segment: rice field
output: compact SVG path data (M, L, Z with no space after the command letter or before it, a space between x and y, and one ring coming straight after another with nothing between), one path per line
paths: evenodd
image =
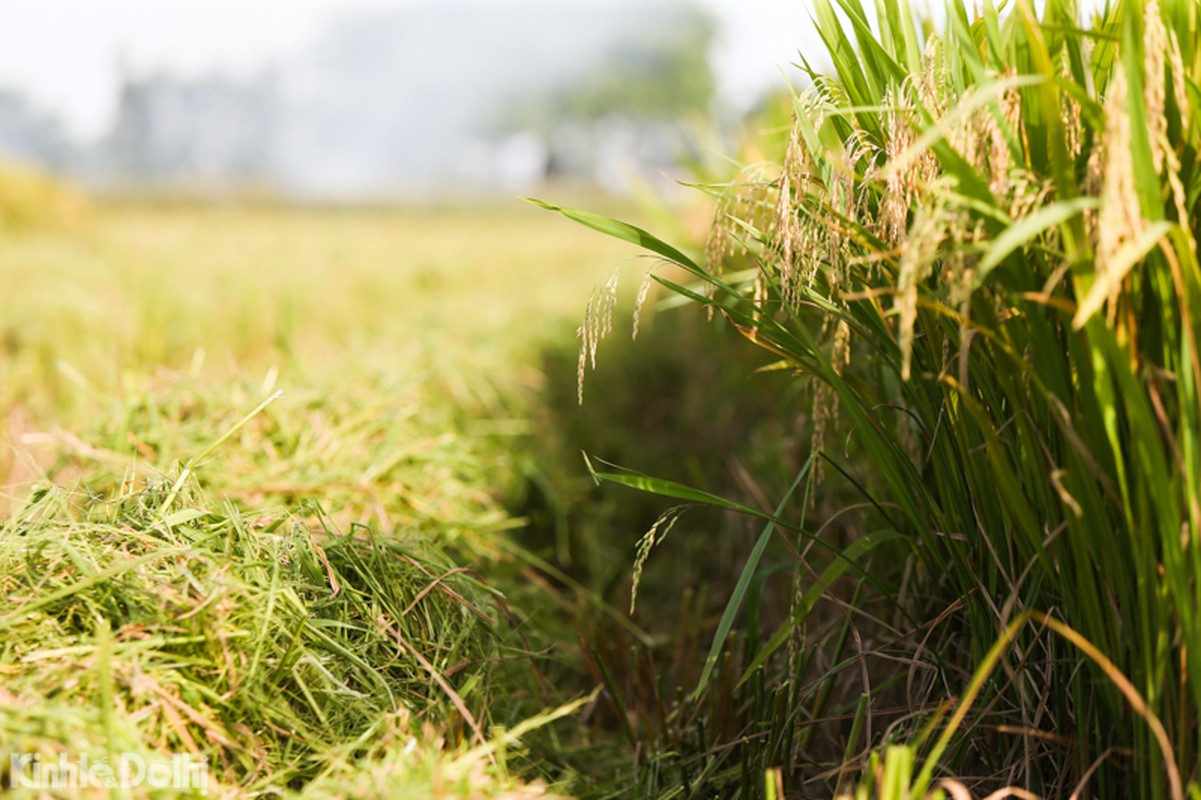
M804 63L810 83L763 110L737 173L706 187L707 234L689 216L541 202L469 209L333 209L93 202L27 176L0 231L0 399L4 520L0 533L0 741L17 757L0 764L2 784L33 798L63 758L178 769L172 787L125 786L138 796L533 798L1109 798L1201 797L1199 419L1201 49L1197 0L1107 4L1084 18L1068 0L971 10L952 2L943 23L917 22L905 3L880 5L871 19L857 0L813 0L827 63Z

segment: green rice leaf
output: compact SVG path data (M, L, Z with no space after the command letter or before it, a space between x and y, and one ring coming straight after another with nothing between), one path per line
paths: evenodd
M842 550L832 562L824 568L817 579L806 591L791 613L787 622L779 628L767 643L757 652L739 680L739 685L744 683L781 647L787 642L795 628L803 622L829 587L863 556L881 545L906 538L899 532L892 530L882 530L865 535Z
M776 527L774 521L769 521L762 531L750 553L737 583L728 601L718 626L700 678L690 697L695 700L706 689L733 625L742 605L759 564ZM806 461L776 509L775 516L781 516L801 482L809 475L815 456L811 455Z
M1007 257L1015 251L1027 245L1041 233L1081 213L1088 208L1097 208L1100 202L1094 198L1082 197L1049 205L1007 227L1001 235L994 240L979 264L975 281L975 288L979 288L985 281L990 273Z
M1095 313L1099 310L1116 286L1120 284L1136 263L1140 262L1170 231L1174 227L1172 223L1159 222L1149 226L1136 238L1123 245L1114 256L1113 261L1104 274L1099 274L1081 302L1073 319L1073 327L1079 331Z
M601 215L527 197L525 200L544 209L556 212L583 225L618 239L629 242L659 255L701 277L705 277L706 273L693 260L677 249L644 230L633 225Z

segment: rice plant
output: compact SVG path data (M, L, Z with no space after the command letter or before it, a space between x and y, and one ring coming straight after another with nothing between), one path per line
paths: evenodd
M776 511L618 470L597 468L597 478L761 517L767 524L731 597L691 701L717 691L713 676L732 662L750 718L770 723L765 747L729 783L781 766L784 791L811 791L818 766L828 787L849 787L848 773L869 773L860 795L921 797L940 779L946 791L1011 787L1045 796L1181 798L1201 781L1201 584L1201 355L1201 268L1197 252L1201 116L1200 4L1186 0L1108 3L1086 21L1071 0L1047 0L1039 15L1027 0L1001 10L988 0L973 14L960 2L948 2L943 25L917 24L907 3L814 0L814 17L832 68L822 71L801 53L809 84L793 95L794 127L776 163L746 170L719 208L703 258L614 219L550 205L573 219L642 247L691 277L657 274L660 284L717 314L809 393L810 454ZM753 620L739 616L781 554L763 555L787 531L796 585L790 614L761 640ZM836 719L842 758L814 757L804 734L822 708ZM832 638L812 636L823 606L843 621ZM820 707L812 701L833 685L840 697ZM871 749L908 742L879 762Z

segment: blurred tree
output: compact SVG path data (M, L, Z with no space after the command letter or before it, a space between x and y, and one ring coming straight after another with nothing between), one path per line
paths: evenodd
M709 62L710 49L717 32L717 22L702 9L690 3L666 0L622 8L620 23L606 48L564 70L560 78L547 86L529 87L513 95L494 118L493 133L533 132L546 144L546 177L584 178L612 191L624 193L633 174L641 181L657 181L682 160L695 156L694 126L679 123L710 115L717 83Z
M612 39L612 44L583 65L578 64L549 86L539 86L512 96L500 114L495 127L501 130L533 130L546 134L567 122L589 123L615 116L638 122L670 122L685 116L709 112L717 85L709 63L709 51L717 30L716 21L700 8L686 3L654 3L625 11L628 20Z
M709 52L716 30L714 19L692 5L675 8L669 24L632 25L623 40L580 79L557 90L548 107L553 111L581 120L595 120L614 114L641 120L669 120L709 110L715 92L715 80L709 65Z

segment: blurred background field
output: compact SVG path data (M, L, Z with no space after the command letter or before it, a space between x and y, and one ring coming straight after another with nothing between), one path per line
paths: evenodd
M0 153L42 166L102 191L213 196L245 195L346 203L529 191L549 179L625 193L635 181L670 192L673 179L687 177L680 160L693 160L779 84L798 48L814 40L803 6L783 0L604 2L370 0L352 3L317 0L155 4L144 0L53 0L40 4L0 3L6 23L0 34Z
M277 388L286 393L275 409L313 409L356 397L381 419L411 419L434 436L425 446L396 436L392 448L446 447L440 441L470 421L477 429L526 436L517 397L538 391L543 381L535 360L538 346L552 337L571 342L575 317L593 286L603 281L623 256L620 246L598 247L568 226L543 226L544 216L516 201L509 208L327 211L281 207L217 207L193 204L106 204L91 208L81 220L7 233L0 265L6 287L3 302L3 402L12 449L4 459L9 486L42 474L61 479L59 470L141 459L150 467L186 457L188 442L154 442L156 408L142 408L148 416L124 419L129 404L182 393L194 404L221 406L222 399L206 397L206 387L223 387L229 409L195 422L201 440L227 416L231 422ZM310 466L312 491L349 480L329 473L332 463L314 451ZM85 428L105 437L88 448L68 434ZM356 437L342 430L330 447L353 446ZM252 480L268 486L277 478L267 471ZM387 459L387 453L365 453L365 459Z

